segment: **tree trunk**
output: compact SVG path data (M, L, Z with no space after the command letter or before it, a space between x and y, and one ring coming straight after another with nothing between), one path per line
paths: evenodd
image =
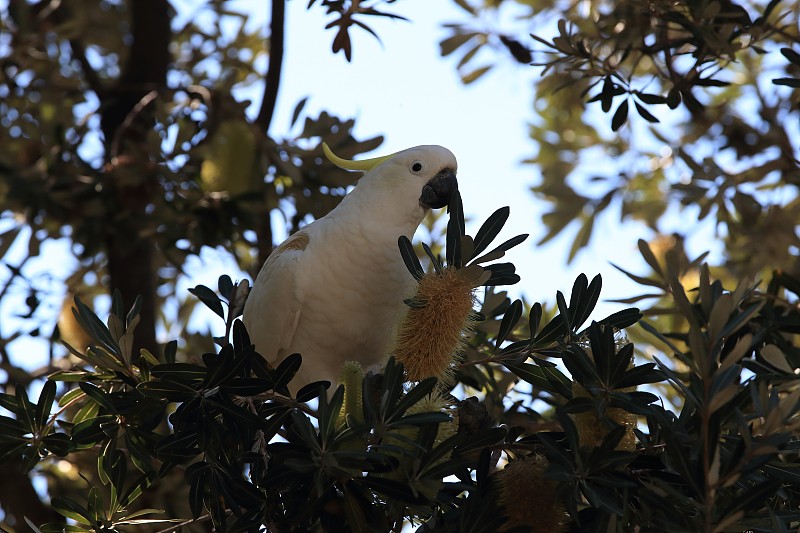
M102 96L101 124L105 139L107 170L106 187L110 187L106 247L111 290L119 289L127 307L131 306L138 295L142 297L141 320L136 330L133 354L135 361L141 348L156 352L155 318L157 313L156 296L156 253L154 244L141 230L146 227L147 209L153 194L159 194L157 168L146 156L148 150L142 149L153 123L148 104L158 98L165 88L170 61L169 46L171 38L170 19L171 7L166 0L134 0L130 3L132 43L124 71L116 85Z
M8 523L13 523L16 531L31 531L24 519L26 517L36 524L40 525L49 522L63 523L64 519L61 515L42 502L35 490L27 474L21 470L19 462L15 463L10 462L0 466L0 492L2 499L0 506L6 514L4 521Z

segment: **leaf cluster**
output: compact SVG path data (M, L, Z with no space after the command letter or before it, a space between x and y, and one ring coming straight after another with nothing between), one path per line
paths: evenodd
M664 216L673 209L695 218L694 206L700 206L698 221L709 220L728 231L721 232L725 253L723 264L736 278L768 273L776 267L797 274L796 256L790 252L799 242L791 221L797 214L797 165L794 128L797 123L796 95L792 92L797 74L797 6L779 1L676 3L630 1L610 3L522 2L489 3L455 2L468 13L466 22L446 25L450 34L440 44L442 56L464 53L457 66L459 72L487 72L495 62L528 63L540 67L530 133L535 149L527 162L535 165L542 178L531 189L552 207L542 218L548 230L539 243L547 242L571 227L577 228L569 254L569 261L592 240L598 216L616 211L620 219L640 221L657 234L664 233ZM513 13L532 34L511 25L494 23ZM783 57L771 60L779 50ZM464 83L475 81L468 74Z

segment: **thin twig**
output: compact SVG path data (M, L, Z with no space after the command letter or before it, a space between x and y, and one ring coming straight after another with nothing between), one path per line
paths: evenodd
M69 43L73 53L73 57L77 60L80 65L86 82L89 87L101 100L105 91L102 82L97 73L88 61L83 43L76 39L70 39Z
M119 155L122 138L125 132L132 127L134 121L158 96L158 90L151 90L141 98L126 116L125 120L116 131L113 140L110 151L112 162Z
M212 518L210 514L206 514L195 519L191 519L181 522L170 527L162 530L157 531L156 533L170 533L176 531L181 528L185 526L203 522L210 520ZM227 511L226 514L231 512Z
M298 409L311 416L317 417L317 411L311 409L308 405L299 402L295 399L281 395L275 392L266 392L252 397L252 399L264 401L265 400L270 400L279 403L286 404Z

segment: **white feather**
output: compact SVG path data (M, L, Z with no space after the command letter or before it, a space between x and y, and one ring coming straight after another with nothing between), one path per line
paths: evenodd
M280 245L267 260L256 279L245 306L243 320L257 351L274 365L291 353L301 353L304 361L297 376L290 386L292 392L313 381L326 380L336 383L344 360L358 360L366 369L376 368L385 362L393 345L395 324L405 308L403 300L413 294L414 279L404 265L396 242L401 235L411 238L427 212L420 204L421 189L442 169L456 170L456 159L449 150L436 146L421 146L400 152L364 175L355 187L333 211L303 228ZM413 163L422 163L423 169L419 173L412 170Z

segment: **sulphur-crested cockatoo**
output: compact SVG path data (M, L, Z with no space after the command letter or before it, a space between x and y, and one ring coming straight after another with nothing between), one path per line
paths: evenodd
M398 239L401 235L411 238L428 210L447 206L457 186L455 157L448 149L438 146L418 146L387 156L362 161L347 161L336 156L323 144L325 155L343 169L365 172L351 192L327 215L301 228L273 251L258 274L244 308L243 320L257 352L274 365L290 354L300 353L304 360L289 388L293 393L306 384L320 380L337 383L344 361L359 361L365 369L377 369L386 360L394 342L395 324L406 307L404 299L412 296L415 281L405 266L398 248Z

